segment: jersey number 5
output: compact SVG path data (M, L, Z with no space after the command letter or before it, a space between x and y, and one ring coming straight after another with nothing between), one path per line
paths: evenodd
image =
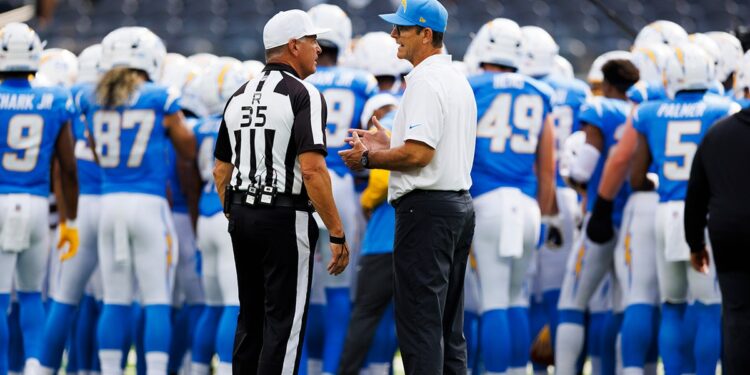
M682 163L670 161L665 162L663 166L663 173L666 178L673 181L688 181L693 159L698 147L697 143L691 142L682 142L682 135L691 135L700 134L701 130L701 121L693 120L695 121L670 121L667 125L665 152L665 157L682 157Z
M120 163L122 130L133 129L140 124L128 156L127 167L135 168L140 166L145 152L147 148L152 130L154 126L155 116L153 110L126 110L121 114L116 111L108 111L102 110L96 112L93 117L94 133L94 138L96 145L96 151L99 157L100 166L104 168L116 168Z
M510 139L510 147L513 152L520 154L532 154L536 152L539 134L543 124L543 106L542 99L535 95L520 95L513 100L511 94L500 94L493 101L489 108L479 122L477 130L477 137L491 138L490 148L491 152L503 153L506 149L506 143ZM526 135L517 133L519 130L526 131ZM513 108L513 116L511 124L511 104Z
M8 171L21 172L27 172L33 170L36 166L39 156L43 130L44 120L40 115L34 114L19 114L12 117L8 123L7 136L7 144L10 149L17 150L4 153L2 160L2 164L4 169Z

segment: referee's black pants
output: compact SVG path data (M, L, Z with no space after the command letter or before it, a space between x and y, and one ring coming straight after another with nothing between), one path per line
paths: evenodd
M261 208L232 205L229 223L229 231L231 235L237 272L240 308L232 361L234 375L258 375L297 374L306 322L315 246L318 236L318 227L311 213L283 207Z
M397 334L406 373L410 375L463 374L467 373L466 344L463 334L463 301L464 279L469 250L474 231L475 219L471 197L465 192L448 192L415 190L402 197L395 202L396 214L396 225L394 247L394 290Z
M392 253L361 255L359 262L358 277L354 303L337 375L358 375L365 360L378 326L388 305L393 301L393 258Z

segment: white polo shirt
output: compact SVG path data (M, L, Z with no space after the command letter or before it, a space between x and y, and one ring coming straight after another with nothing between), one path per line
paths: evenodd
M394 120L390 146L393 148L401 146L408 140L420 141L435 149L434 157L427 166L405 172L393 171L390 178L388 195L390 203L415 189L428 190L446 190L451 191L468 190L472 183L470 173L473 162L476 137L477 117L477 109L473 91L464 75L453 67L450 55L441 54L431 56L419 63L406 77L406 89Z

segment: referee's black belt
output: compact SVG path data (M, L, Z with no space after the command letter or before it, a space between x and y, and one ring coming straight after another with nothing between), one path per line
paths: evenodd
M313 212L314 208L311 201L306 196L289 194L277 194L272 205L262 205L257 203L251 207L279 207L292 208L296 210ZM248 191L236 190L231 193L232 198L231 199L232 204L248 206L247 199Z

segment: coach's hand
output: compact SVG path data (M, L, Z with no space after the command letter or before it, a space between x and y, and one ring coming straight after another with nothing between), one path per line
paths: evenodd
M614 228L612 220L613 202L597 195L590 219L586 228L586 236L592 241L599 244L605 243L611 240L614 236Z
M67 243L67 250L62 252L60 255L60 260L65 261L74 257L77 253L79 245L79 235L76 220L67 220L60 223L59 230L59 239L57 245L58 250L62 250Z
M690 259L693 269L700 273L707 274L709 273L709 263L710 265L709 255L707 249L704 247L703 249L697 252L691 252Z
M348 243L344 242L343 244L330 243L330 247L332 255L331 261L329 263L327 267L329 274L334 275L338 275L342 273L346 268L349 263L349 250Z
M390 138L388 134L388 130L383 127L374 115L372 119L373 126L370 130L354 129L350 129L352 136L344 140L351 145L349 146L354 146L355 139L354 138L354 134L358 135L362 142L368 150L376 151L390 148Z
M364 152L369 150L355 131L352 138L348 143L353 147L347 150L340 150L338 153L348 168L354 171L360 171L364 169L361 159Z

